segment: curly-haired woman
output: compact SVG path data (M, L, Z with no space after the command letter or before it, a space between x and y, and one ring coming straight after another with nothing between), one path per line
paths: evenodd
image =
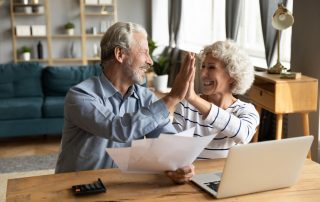
M194 136L198 136L215 135L214 139L204 150L198 158L203 159L225 158L230 148L235 145L249 143L252 138L259 123L259 115L255 108L252 104L242 101L234 96L244 94L251 86L254 79L254 69L247 54L242 50L230 39L225 41L219 41L211 45L205 47L200 54L201 62L201 71L200 69L202 94L196 94L194 90L194 79L190 80L189 90L184 100L178 104L174 113L174 117L173 124L178 132L190 128L195 127L195 131Z

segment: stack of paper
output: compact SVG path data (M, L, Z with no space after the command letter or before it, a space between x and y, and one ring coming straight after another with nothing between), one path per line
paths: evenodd
M214 137L213 135L202 137L192 137L194 132L194 128L190 129L174 135L162 134L157 139L148 139L134 140L130 148L108 148L106 150L116 163L120 169L124 172L147 173L158 173L169 170L175 170L191 164Z

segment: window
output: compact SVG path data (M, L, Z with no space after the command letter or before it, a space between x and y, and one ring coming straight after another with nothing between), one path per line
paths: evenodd
M182 12L179 37L179 41L176 45L181 49L198 53L204 46L212 43L218 40L225 40L225 0L201 0L201 4L198 0L184 0L182 3ZM258 0L244 0L241 9L240 23L237 41L238 44L245 49L250 56L254 65L257 66L267 68L261 24L259 2ZM153 31L153 38L159 45L168 45L168 19L167 15L168 5L168 0L153 0L153 13L153 25L152 29ZM290 68L291 42L291 28L282 31L280 50L280 58L281 62L285 67ZM293 0L288 0L287 8L292 12ZM276 64L277 54L276 49L271 65Z
M157 43L158 46L166 46L169 44L169 40L168 21L168 0L153 0L152 3L152 36L153 40Z
M254 65L260 67L267 68L267 64L265 58L265 51L260 16L260 9L258 0L243 0L241 11L241 17L238 35L237 41L247 52L249 54ZM280 43L280 61L286 68L290 68L291 48L291 39L292 27L282 31ZM274 55L271 65L272 66L276 63L277 57L277 50L276 48ZM288 0L287 7L292 12L293 4L292 0Z
M257 0L253 1L243 0L243 4L241 6L240 19L241 17L238 33L237 41L240 46L246 50L255 66L263 67L267 67L265 57L265 53L263 37L262 29L261 25L260 14L259 1Z
M200 5L199 1L187 0L189 1L183 1L182 10L179 39L177 46L182 49L194 52L198 52L202 49L204 45L210 44L212 41L212 36L214 35L213 20L212 14L213 12L212 8L213 4L213 0L202 0Z

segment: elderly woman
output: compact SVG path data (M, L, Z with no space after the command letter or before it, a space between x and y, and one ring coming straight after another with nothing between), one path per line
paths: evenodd
M195 127L195 131L194 136L199 136L214 135L214 139L204 150L198 158L203 159L226 158L229 148L235 145L249 143L252 138L259 123L259 115L253 105L242 101L234 96L243 94L249 89L253 82L254 78L254 69L250 62L249 57L233 42L228 40L226 41L219 41L204 48L200 55L202 64L201 68L202 94L197 95L194 90L194 79L190 80L189 90L184 100L178 104L174 113L174 117L173 124L178 132L190 128Z

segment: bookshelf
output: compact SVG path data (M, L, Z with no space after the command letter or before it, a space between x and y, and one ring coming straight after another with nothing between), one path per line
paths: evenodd
M60 3L58 1L40 0L36 3L29 3L34 1L29 1L25 5L22 0L10 0L11 30L12 34L13 58L13 62L26 62L19 56L19 50L23 46L30 46L34 49L39 41L41 41L43 45L43 51L45 54L43 58L37 58L37 51L33 51L32 56L29 61L34 62L46 63L48 65L69 63L86 64L99 62L99 45L103 34L110 25L117 21L117 11L116 0L108 0L110 1L98 0L94 1L82 0L74 3L78 7L74 7L78 13L78 17L75 26L80 29L73 35L68 35L63 32L63 30L57 31L59 26L63 27L66 21L57 21L56 14L51 8ZM38 24L45 27L45 34L38 35L34 35L33 30L33 26ZM76 50L80 52L75 55L66 54L64 53L70 51L66 44L73 42L76 44ZM30 28L29 33L23 34L17 31L17 27L29 26ZM69 19L66 17L62 18L58 16L62 19Z

